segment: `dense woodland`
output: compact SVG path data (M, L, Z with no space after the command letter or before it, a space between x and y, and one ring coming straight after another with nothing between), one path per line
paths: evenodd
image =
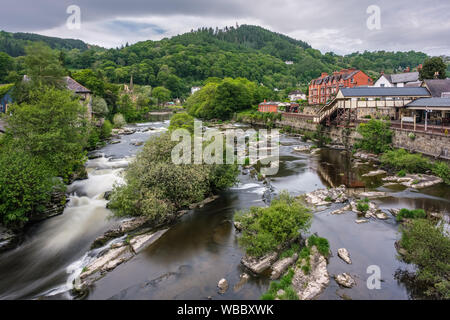
M78 40L68 40L21 33L12 34L4 32L0 32L0 83L11 82L24 72L23 61L26 46L32 42L41 41L59 52L59 58L65 68L71 72L84 69L91 69L101 78L116 84L128 83L132 75L135 85L163 86L169 89L173 98L182 98L188 96L191 85L203 85L205 80L211 77L223 78L228 77L234 78L243 77L272 89L276 88L283 89L298 87L305 89L309 81L324 72L331 72L340 68L355 67L365 71L375 79L380 71L393 72L409 67L414 68L428 58L426 54L418 52L387 52L383 51L358 53L342 56L330 52L323 54L306 43L256 26L244 25L237 27L231 27L223 29L203 28L170 38L157 41L145 41L115 49L106 49L88 45ZM284 64L286 60L294 61L293 65Z

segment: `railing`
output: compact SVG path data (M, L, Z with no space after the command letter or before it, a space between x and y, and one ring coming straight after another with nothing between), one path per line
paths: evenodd
M338 107L338 102L336 98L335 98L332 100L324 106L318 111L318 115L312 120L316 123L321 123L326 117L331 116L331 115Z

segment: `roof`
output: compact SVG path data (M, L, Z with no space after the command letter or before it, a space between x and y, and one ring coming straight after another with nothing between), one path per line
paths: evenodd
M426 88L420 87L356 87L354 88L344 88L340 89L340 90L344 97L390 97L388 96L397 97L407 97L411 96L426 97L431 95Z
M297 90L290 92L289 95L298 95L298 94L302 95L304 93L300 90Z
M450 92L450 79L435 79L431 80L425 80L424 82L426 86L430 92L432 96L438 98L442 97L442 94L445 93Z
M411 82L415 82L419 80L419 72L406 72L408 73L394 74L390 75L391 79L391 83L400 83Z
M76 93L92 93L90 90L80 84L76 81L70 77L66 76L65 79L67 86L68 89Z
M450 109L450 98L420 98L406 105L407 108L412 108L412 109L420 107L423 108L446 108Z
M258 105L275 105L277 106L281 103L279 102L275 102L270 101L266 102L263 102Z

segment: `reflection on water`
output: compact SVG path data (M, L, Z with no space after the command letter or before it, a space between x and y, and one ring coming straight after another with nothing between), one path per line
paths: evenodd
M243 253L237 242L237 234L232 224L234 212L254 206L266 206L263 197L271 188L247 175L240 175L240 184L222 193L219 199L187 214L155 243L126 263L119 266L97 282L87 299L208 299L258 299L267 289L269 281L265 276L253 277L239 289L233 290L244 270L240 263ZM36 226L23 246L0 257L0 298L35 297L51 289L63 285L69 276L66 269L84 256L93 240L115 222L106 218L108 212L101 194L110 188L137 149L129 144L134 139L147 139L152 134L158 134L168 122L146 124L157 129L153 133L141 132L123 137L120 144L108 146L101 150L106 156L117 159L113 161L103 158L90 160L87 166L91 168L89 180L76 182L70 187L73 194L71 201L64 214ZM373 220L363 225L355 224L356 214L331 215L330 212L339 208L343 204L333 204L324 211L315 213L311 230L329 239L333 255L330 259L328 268L331 275L346 272L355 276L358 285L351 289L340 289L333 279L319 299L339 299L339 294L344 293L354 299L406 299L410 297L407 289L395 279L394 274L400 268L412 268L397 260L394 243L399 237L397 224L392 217L388 221ZM349 154L341 151L324 149L316 155L293 152L293 148L305 144L297 138L281 135L280 156L280 169L277 175L269 178L275 194L285 189L296 195L322 188L345 184L349 187L377 188L380 184L379 179L365 179L361 175L374 167L368 166L356 167ZM375 190L390 191L391 197L375 201L385 211L392 208L421 208L448 213L450 209L450 196L448 187L441 185L418 192L407 189L389 190L381 188ZM366 270L369 265L377 265L382 269L382 290L368 290L365 282L368 276ZM345 264L336 254L337 248L348 248L353 262L352 266ZM217 283L222 278L227 278L231 288L223 295L217 294Z

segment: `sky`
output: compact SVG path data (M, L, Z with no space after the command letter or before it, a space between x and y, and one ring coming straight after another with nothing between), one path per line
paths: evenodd
M340 54L369 50L407 51L412 50L420 51L433 55L450 55L450 0L323 0L317 1L291 0L140 0L15 0L2 3L2 17L0 21L0 29L11 32L31 32L55 37L80 39L88 43L110 48L145 40L158 40L187 32L200 27L222 27L246 24L258 25L270 30L285 34L296 39L308 42L312 47L320 50L324 53L330 51ZM78 6L80 15L74 15L75 11L67 9L73 5ZM74 27L79 20L79 29Z

